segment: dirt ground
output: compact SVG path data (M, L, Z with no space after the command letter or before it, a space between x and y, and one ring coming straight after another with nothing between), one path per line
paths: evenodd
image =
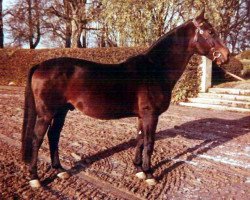
M155 149L152 162L156 177L159 182L156 186L150 187L135 177L133 173L133 161L136 132L136 118L128 118L119 120L103 121L87 117L77 111L69 112L60 140L60 155L64 166L71 172L72 176L66 180L56 178L55 173L50 167L50 163L47 138L45 140L40 151L39 172L42 181L43 187L35 190L29 187L27 168L20 160L20 143L23 109L23 88L17 87L0 87L0 199L181 199L239 199L244 200L250 199L250 114L245 114L233 112L226 112L173 106L160 117L156 138Z

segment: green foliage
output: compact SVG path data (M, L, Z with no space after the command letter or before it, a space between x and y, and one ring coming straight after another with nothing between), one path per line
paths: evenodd
M108 36L111 40L115 41L120 46L144 46L150 44L162 35L168 31L176 26L177 22L182 22L181 18L177 11L181 4L179 4L177 0L157 0L159 1L150 0L146 1L142 0L130 0L126 1L122 0L102 0L102 7L103 9L100 17L104 27L108 30Z
M189 98L191 97L195 97L198 93L199 92L200 82L201 72L199 67L198 67L201 63L201 57L196 55L194 55L189 62L187 67L180 79L175 86L174 90L173 90L171 102L175 104L179 102L181 102L185 101Z
M106 33L108 38L117 43L119 47L124 46L145 46L150 44L159 37L183 22L193 18L199 14L205 7L206 16L214 27L216 31L220 34L221 38L229 43L229 47L234 53L240 50L249 48L248 36L249 34L249 19L248 12L249 8L245 1L231 0L218 0L214 1L188 0L184 1L172 0L126 0L102 0L102 12L100 16L101 22L106 29Z

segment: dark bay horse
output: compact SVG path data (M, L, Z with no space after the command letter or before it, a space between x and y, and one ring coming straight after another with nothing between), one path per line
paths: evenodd
M37 165L38 151L43 141L44 135L48 132L51 159L52 161L52 167L58 170L58 177L65 178L69 175L62 167L59 160L58 145L60 135L66 115L69 110L77 109L89 116L100 119L115 119L127 117L138 117L138 133L134 164L137 170L136 176L141 179L145 179L149 185L154 185L156 182L153 176L151 165L151 157L154 146L155 133L159 115L168 109L170 103L171 93L175 84L183 72L189 60L194 53L206 56L218 64L224 63L228 60L229 50L222 42L211 25L204 17L204 11L199 16L192 20L190 20L163 36L150 47L147 51L140 55L134 56L119 64L102 64L79 59L65 57L48 60L30 69L26 89L24 118L22 138L22 151L23 159L26 163L30 163L30 170L31 179L30 183L32 187L40 187L37 171Z

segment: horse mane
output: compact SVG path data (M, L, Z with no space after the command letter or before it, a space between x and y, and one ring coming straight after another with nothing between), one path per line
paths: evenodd
M154 42L150 46L150 47L143 51L143 52L136 55L129 56L126 60L121 62L121 63L128 62L129 62L142 59L142 60L144 59L148 59L147 55L148 55L149 51L150 52L157 46L164 41L165 41L172 38L175 33L181 28L185 26L189 23L190 23L191 20L189 20L184 23L176 27L165 34L164 34Z
M157 40L147 49L145 53L147 54L148 53L152 50L162 42L168 40L166 39L171 39L171 38L177 31L178 30L183 27L187 25L189 23L190 23L191 20L189 20L184 23L176 27L165 34L164 34Z

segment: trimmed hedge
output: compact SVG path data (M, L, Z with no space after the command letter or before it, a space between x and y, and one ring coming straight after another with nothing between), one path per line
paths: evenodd
M13 80L17 85L21 86L25 86L26 78L29 68L41 62L52 58L63 57L71 57L78 58L104 63L116 63L125 59L130 56L143 52L144 48L113 48L79 49L68 49L65 48L61 49L41 49L37 50L23 49L6 49L0 50L0 85L6 85Z
M25 86L27 74L29 69L33 66L41 62L51 58L62 57L62 56L79 58L98 62L103 63L115 63L123 61L129 57L143 52L147 48L100 48L78 49L67 49L41 49L37 50L23 49L4 49L0 50L0 85L7 85L12 82L19 86ZM199 88L199 80L200 73L197 67L200 62L200 58L197 56L193 56L180 80L176 85L173 92L172 97L172 103L177 103L181 101L185 101L189 97L195 96L198 92Z
M221 69L222 68L231 73L236 75L240 77L242 76L243 65L237 58L231 57L228 63L227 64L223 64L220 69L220 67L213 63L212 74L212 83L215 84L224 83L230 81L235 81L235 78L232 77L224 73L225 72Z
M246 50L242 52L236 56L236 58L241 59L250 59L250 50Z
M200 68L198 67L201 63L201 57L196 55L194 55L189 62L183 74L175 86L174 90L173 90L171 102L173 103L184 102L182 101L187 101L188 98L192 97L196 97L199 92L201 80L201 77L202 73Z

